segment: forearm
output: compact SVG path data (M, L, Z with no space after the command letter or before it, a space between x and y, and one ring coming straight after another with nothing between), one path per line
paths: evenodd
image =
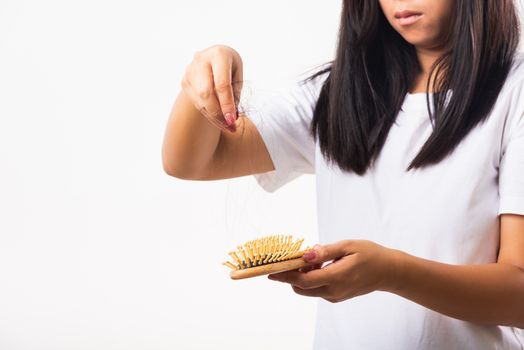
M182 89L173 106L166 129L162 149L162 157L164 170L171 175L182 178L197 178L199 173L203 172L206 166L211 160L218 144L221 133L220 129L210 123L194 106Z
M397 259L399 273L396 277L392 292L440 313L462 320L480 323L512 326L524 328L524 271L518 267L507 264L463 265L450 265L420 258L404 253L399 252Z

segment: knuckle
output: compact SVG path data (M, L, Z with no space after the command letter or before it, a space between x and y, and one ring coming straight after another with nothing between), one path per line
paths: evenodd
M230 103L221 103L221 108L224 113L224 114L228 112L237 113L238 113L236 109L234 104Z
M202 57L203 53L202 51L196 51L193 56L194 61L195 60L199 60Z
M354 245L355 245L355 241L348 239L346 239L342 242L344 243L345 251L348 252L353 249Z
M235 50L232 48L231 47L232 54L238 59L240 63L242 63L242 59L240 54Z
M315 249L317 253L317 260L323 260L330 256L330 249L327 247L322 246Z
M220 81L215 84L215 90L218 92L216 93L224 94L222 93L227 93L231 90L231 86L229 82L225 81Z
M197 88L196 92L198 96L202 99L207 99L211 96L211 92L212 93L210 88L206 86L201 87Z
M212 51L214 55L221 56L219 55L224 55L228 52L228 48L226 46L222 45L216 45L212 47Z
M205 48L205 49L195 51L194 55L192 56L197 60L199 60L205 57L209 51L209 48Z

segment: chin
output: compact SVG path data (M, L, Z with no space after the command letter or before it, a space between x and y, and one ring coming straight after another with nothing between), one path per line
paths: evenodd
M418 32L418 33L412 32L414 33L400 33L404 40L418 48L427 49L431 49L439 47L438 41L433 36L429 36L426 34Z

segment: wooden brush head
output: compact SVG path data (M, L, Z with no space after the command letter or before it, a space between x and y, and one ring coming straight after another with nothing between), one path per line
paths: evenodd
M231 268L230 277L233 279L240 279L297 269L311 264L302 259L303 254L312 248L308 247L303 250L300 250L304 238L294 241L292 235L272 235L249 241L243 244L237 246L237 250L227 253L233 258L233 262L227 261L222 264Z

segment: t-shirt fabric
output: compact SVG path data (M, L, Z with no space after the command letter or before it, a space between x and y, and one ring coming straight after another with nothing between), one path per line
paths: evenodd
M364 239L420 257L450 264L482 264L496 262L499 240L499 213L524 214L524 56L519 54L488 119L473 129L449 156L439 163L422 169L405 170L432 131L426 104L426 94L407 94L396 120L389 132L385 145L375 163L363 176L343 171L336 166L327 164L318 145L308 131L319 92L327 73L303 84L297 79L277 95L257 101L249 114L263 138L275 167L274 171L253 175L259 185L270 193L303 174L315 174L319 243L326 244L345 239ZM447 349L507 350L524 348L524 331L513 327L481 325L448 317L391 293L375 292L334 304L318 297L314 350L366 349L435 350Z

